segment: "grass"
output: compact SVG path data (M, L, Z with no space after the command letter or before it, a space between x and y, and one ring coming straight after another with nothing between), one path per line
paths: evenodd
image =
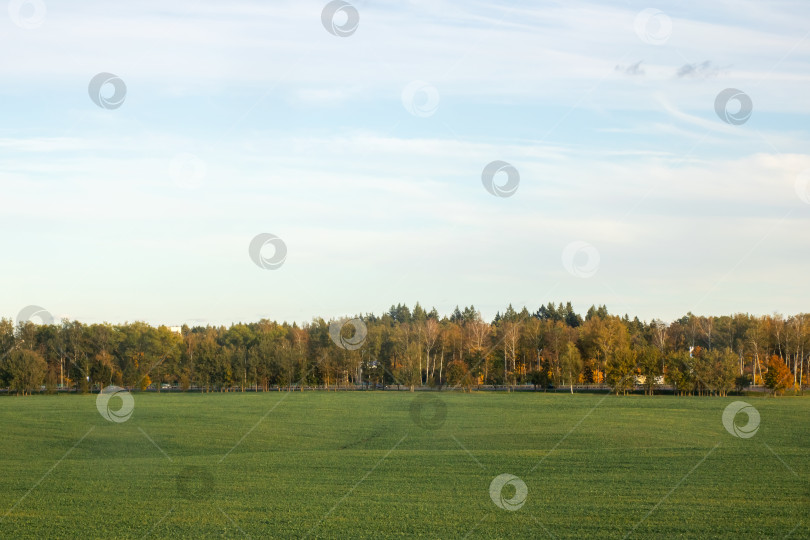
M95 396L0 397L0 538L155 537L396 538L400 537L453 538L553 537L558 538L749 538L810 538L810 469L808 465L810 398L746 398L761 414L760 430L750 440L733 437L720 421L726 405L737 399L504 393L271 392L254 394L136 394L133 417L122 423L107 422L96 410ZM501 473L515 474L529 489L524 506L515 512L498 508L489 497L490 482ZM507 485L502 494L509 499L515 489Z

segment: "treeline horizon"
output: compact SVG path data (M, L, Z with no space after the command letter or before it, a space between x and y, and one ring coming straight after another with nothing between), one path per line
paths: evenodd
M532 313L525 306L518 312L511 304L487 323L473 305L442 316L433 308L428 312L417 302L413 309L404 304L392 305L387 312L329 321L319 317L302 324L266 320L218 326L181 326L179 333L164 325L153 326L143 322L86 324L66 319L50 325L0 318L0 388L23 395L42 390L51 394L61 387L87 393L112 385L144 390L152 385L159 391L166 384L186 390L193 387L213 391L321 386L326 388L391 386L472 388L479 385L510 387L529 384L542 388L589 384L604 385L622 394L641 384L649 395L666 385L680 395L721 395L753 385L765 385L775 394L805 386L810 368L810 314L696 316L690 312L669 324L657 319L648 322L608 313L607 306L591 306L583 317L568 303L546 303Z

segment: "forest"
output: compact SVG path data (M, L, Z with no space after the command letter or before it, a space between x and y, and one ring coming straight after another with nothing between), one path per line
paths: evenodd
M606 306L592 306L583 317L575 312L570 303L548 303L532 313L509 306L487 323L473 305L441 317L435 309L398 304L382 315L368 314L328 322L320 317L302 325L263 320L226 326L152 326L143 322L120 324L86 324L66 319L50 325L0 319L0 387L10 394L52 393L60 391L92 392L113 384L135 390L256 391L314 388L331 389L440 388L469 390L480 387L508 390L527 387L537 390L607 389L619 394L642 390L647 394L666 391L680 395L721 395L755 386L777 395L803 389L810 369L810 316L757 315L697 316L690 313L670 323L655 319L649 322L608 313Z

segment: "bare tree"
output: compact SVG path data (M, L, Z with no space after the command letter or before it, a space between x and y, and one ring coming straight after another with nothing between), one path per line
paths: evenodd
M433 378L435 373L435 358L433 359L433 363L431 366L431 353L435 347L439 336L439 326L437 321L433 318L427 318L424 322L424 326L422 334L423 341L426 358L426 378Z
M504 359L504 383L509 385L509 375L514 372L515 368L516 358L520 335L520 323L515 321L505 321L503 327Z

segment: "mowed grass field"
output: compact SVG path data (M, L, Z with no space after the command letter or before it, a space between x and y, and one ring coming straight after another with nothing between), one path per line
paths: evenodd
M664 538L810 538L810 398L700 398L547 394L539 393L275 392L208 394L134 394L135 408L128 422L108 422L98 413L95 396L0 397L0 538L274 537L279 538ZM749 439L733 437L723 426L721 413L728 404L743 399L760 411L760 429ZM525 504L515 511L499 508L490 496L490 482L503 473L513 474L526 484ZM508 485L502 493L508 501L516 491Z

